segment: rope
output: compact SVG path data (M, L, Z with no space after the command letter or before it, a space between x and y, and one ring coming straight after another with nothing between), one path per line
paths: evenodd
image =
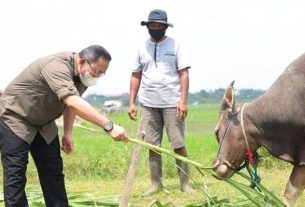
M240 167L239 170L245 167L246 167L247 170L250 176L252 181L250 186L251 188L255 188L256 186L255 182L258 183L260 183L261 179L257 172L257 163L258 165L257 158L257 153L255 159L254 158L253 154L251 151L248 141L244 125L244 121L243 117L244 109L247 104L246 102L242 107L241 112L241 125L242 131L245 141L247 150L246 155L247 155L247 159L245 160L245 164ZM253 171L250 166L250 164L253 168Z
M241 112L241 126L243 135L245 140L246 146L246 150L247 150L246 154L248 159L251 166L254 166L254 160L253 155L250 148L247 137L245 130L243 117L244 117L243 115L244 109L247 104L246 102L242 107Z

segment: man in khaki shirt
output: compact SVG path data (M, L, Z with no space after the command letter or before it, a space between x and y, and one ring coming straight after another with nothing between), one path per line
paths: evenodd
M97 112L89 103L80 97L87 88L95 84L100 77L104 75L112 58L105 48L97 45L93 45L83 49L80 53L66 52L56 54L41 58L32 63L18 76L8 85L0 99L0 142L2 142L1 158L3 167L4 181L4 192L5 206L9 206L24 207L28 206L25 192L26 178L26 169L28 161L28 152L30 152L36 165L45 200L46 206L51 207L68 207L68 202L64 184L63 165L60 153L60 146L57 127L54 120L62 115L64 120L64 133L62 139L62 148L65 153L69 153L73 150L72 129L75 116L77 115L86 120L103 128L115 141L128 141L128 136L124 128L114 124L106 117Z

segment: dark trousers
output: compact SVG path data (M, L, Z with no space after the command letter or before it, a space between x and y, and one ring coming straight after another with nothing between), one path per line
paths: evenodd
M39 133L35 136L34 140L30 145L26 142L14 134L3 121L0 116L0 143L2 142L1 158L3 169L4 183L4 198L6 207L27 207L28 204L25 192L26 178L26 172L28 161L28 154L31 153L37 169L42 190L45 201L47 207L68 207L68 202L64 183L63 164L60 154L60 145L58 136L48 145Z

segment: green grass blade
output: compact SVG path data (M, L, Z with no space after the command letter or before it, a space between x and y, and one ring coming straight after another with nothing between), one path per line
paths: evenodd
M267 197L269 199L273 202L274 202L277 207L285 207L285 206L281 200L268 190L262 185L261 184L254 181L255 184ZM252 179L244 174L240 172L235 173L242 177L248 180L248 181L252 181Z

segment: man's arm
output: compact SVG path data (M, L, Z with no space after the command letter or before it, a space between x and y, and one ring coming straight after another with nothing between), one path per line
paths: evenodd
M177 108L177 115L179 119L179 120L183 121L187 115L187 110L188 112L187 105L188 98L189 84L189 79L188 68L184 68L184 69L179 70L180 81L181 87L181 94L180 101Z
M72 131L73 125L76 115L73 110L72 111L70 107L67 107L65 110L64 115L63 113L64 129L64 135L70 136L72 135Z
M68 107L67 106L63 115L64 129L64 133L62 139L62 148L64 152L68 154L72 152L73 150L73 144L72 131L73 125L75 118L75 113Z
M128 112L130 119L135 120L137 119L137 112L135 104L136 99L140 85L141 82L142 72L133 72L131 76L130 84L130 88L129 105L129 112Z
M67 96L63 101L75 114L84 119L94 124L103 128L104 128L105 124L110 121L109 119L101 114L90 105L87 101L80 97L76 95L71 95L73 96ZM126 141L128 140L128 136L125 130L121 127L115 124L114 124L112 129L109 133L109 134L114 140L119 141L123 140Z

